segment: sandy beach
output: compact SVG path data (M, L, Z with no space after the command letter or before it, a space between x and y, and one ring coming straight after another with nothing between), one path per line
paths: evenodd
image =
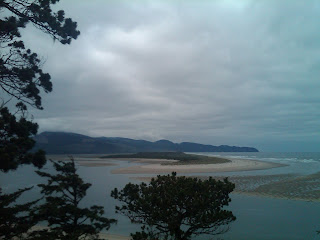
M210 164L199 164L177 165L164 165L160 164L165 160L159 160L153 159L153 163L150 163L150 160L145 162L149 163L139 166L135 166L124 168L119 168L112 170L112 174L156 174L176 172L179 173L198 173L221 172L243 171L269 169L272 168L287 166L286 165L277 163L266 162L253 160L241 159L228 159L231 161L226 163Z

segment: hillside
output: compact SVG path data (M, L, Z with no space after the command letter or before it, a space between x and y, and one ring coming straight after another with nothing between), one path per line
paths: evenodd
M44 132L34 137L36 143L35 150L40 148L44 150L49 154L97 154L120 153L152 152L168 152L172 151L187 152L258 152L257 148L248 147L226 146L228 145L214 146L188 142L176 143L166 140L161 140L154 142L143 140L136 140L127 138L113 137L99 137L95 138L75 133L61 132Z

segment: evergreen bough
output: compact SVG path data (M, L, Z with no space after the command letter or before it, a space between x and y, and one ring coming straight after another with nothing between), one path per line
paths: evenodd
M194 236L205 234L214 235L221 234L229 230L229 224L236 219L231 211L222 208L228 205L231 200L229 195L233 190L235 186L233 183L229 182L227 178L222 181L218 181L210 177L208 180L204 180L182 176L177 177L175 172L170 175L157 176L157 178L153 178L149 184L144 183L136 184L129 183L120 191L116 188L112 191L111 196L120 201L122 205L116 207L116 211L128 217L134 223L142 224L142 231L131 235L134 240L159 239L189 240Z
M34 205L38 201L29 202L25 204L16 204L16 202L21 195L32 188L24 188L10 194L3 194L0 188L0 239L6 240L11 239L28 239L26 234L37 222L32 218L30 214L30 210Z
M67 162L58 161L58 162L51 161L58 174L51 174L41 171L36 171L39 176L49 179L47 183L38 185L41 189L41 193L44 194L44 203L39 206L34 210L34 214L38 219L40 221L46 221L48 224L49 230L44 230L33 233L35 236L39 236L39 239L44 239L45 236L48 239L73 240L84 239L98 239L98 233L104 229L108 230L111 224L115 223L116 220L104 217L104 208L101 206L81 207L80 204L81 200L86 196L86 192L91 185L90 183L85 183L77 173L74 160L72 157L71 160Z

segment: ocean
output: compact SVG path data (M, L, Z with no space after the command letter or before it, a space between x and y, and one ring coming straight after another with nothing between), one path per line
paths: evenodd
M228 207L238 219L230 225L230 230L226 233L214 239L237 240L281 240L285 239L300 240L311 240L320 238L316 231L320 229L320 202L313 202L243 195L244 194L231 194L232 201ZM111 227L109 232L113 234L129 235L132 232L139 230L139 226L133 224L125 217L115 213L114 208L117 202L110 197L110 191L116 187L121 189L126 183L131 182L138 183L138 181L131 179L134 175L111 174L110 171L115 168L131 166L137 164L124 161L115 161L119 166L91 167L78 166L79 174L86 182L92 183L92 187L88 190L86 198L80 203L84 206L95 204L105 206L106 217L118 219L118 224ZM252 159L285 164L288 166L273 169L209 174L213 176L247 176L281 174L294 174L305 175L320 172L320 153L267 153L260 152L256 153L200 153L206 155L233 158L248 159ZM44 180L36 175L32 166L22 166L16 171L0 174L0 184L4 192L12 192L20 188L34 186L34 188L20 199L21 202L36 199L39 195L39 189L36 185ZM52 172L52 167L49 162L42 170ZM211 239L210 237L204 236L200 236L195 239ZM155 176L151 174L144 174L144 176ZM208 173L202 174L197 173L196 175L208 175ZM84 157L78 154L76 157ZM57 156L50 156L54 159Z

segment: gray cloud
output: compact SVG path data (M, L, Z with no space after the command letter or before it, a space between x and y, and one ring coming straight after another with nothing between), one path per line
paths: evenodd
M59 7L65 9L66 14L78 22L81 36L69 46L59 45L40 32L30 28L25 30L25 38L28 45L46 58L44 68L53 76L54 92L48 95L43 95L45 111L32 111L41 131L48 130L72 131L97 136L119 136L155 140L166 138L175 141L193 141L212 144L251 145L267 151L317 151L320 137L319 111L320 103L319 90L320 36L318 32L319 1L311 1L307 4L297 1L175 1L94 1L62 1Z

